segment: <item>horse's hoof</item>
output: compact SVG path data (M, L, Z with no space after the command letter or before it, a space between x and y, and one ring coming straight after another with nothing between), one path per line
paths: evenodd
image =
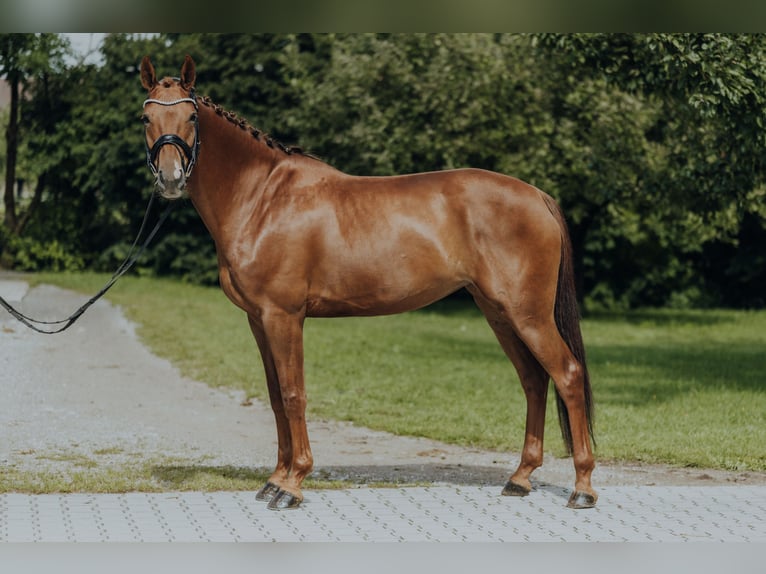
M595 507L597 498L593 495L584 492L574 491L570 497L567 506L568 508L577 509L586 509Z
M505 486L501 494L504 496L514 496L521 497L529 495L531 491L531 488L527 488L523 486L513 482L509 480Z
M302 501L302 499L284 490L279 490L273 498L269 502L267 506L268 510L285 510L298 508Z
M280 490L278 486L271 482L267 482L258 492L255 498L260 501L271 501L273 498Z

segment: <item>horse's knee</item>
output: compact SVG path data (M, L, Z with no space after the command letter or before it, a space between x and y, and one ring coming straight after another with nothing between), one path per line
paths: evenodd
M290 392L283 392L282 401L282 407L287 418L303 417L305 413L307 402L305 394L297 391L292 391Z

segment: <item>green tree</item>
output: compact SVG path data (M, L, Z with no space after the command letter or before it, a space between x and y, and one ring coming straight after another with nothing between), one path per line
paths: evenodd
M5 156L4 225L8 234L20 235L39 203L43 185L38 185L28 210L24 214L19 213L14 191L17 183L17 166L20 141L20 130L19 121L22 105L22 94L28 90L39 92L45 92L48 86L48 79L50 75L63 67L63 60L68 44L57 34L0 34L0 76L5 77L10 93L8 120L5 132ZM44 114L40 117L43 129L49 129L50 125Z
M297 90L299 106L287 118L303 143L322 154L331 163L348 172L380 175L467 166L495 168L503 162L508 150L520 147L514 136L523 137L524 122L520 120L521 111L511 111L513 103L525 108L523 99L516 91L523 88L523 83L506 64L503 45L494 35L406 34L383 35L365 34L334 37L330 60L320 76L305 68L301 51L294 46L288 47L283 57L291 85Z
M544 62L564 76L577 78L577 82L598 81L645 101L656 101L660 110L645 136L656 148L654 165L658 168L640 189L652 209L638 212L637 230L654 245L643 245L638 258L608 257L613 261L631 261L642 274L636 274L628 299L635 303L666 303L673 291L708 292L717 302L738 305L764 305L764 299L756 286L766 280L762 266L745 263L755 255L752 241L761 246L766 243L766 220L762 216L763 192L764 96L766 36L760 35L700 34L580 34L534 36ZM603 275L613 288L624 273ZM741 290L743 271L749 276L747 294ZM762 247L756 260L763 260L766 254Z
M630 93L658 96L666 103L662 128L673 133L683 129L690 149L672 151L686 159L677 157L679 175L685 175L694 182L683 190L704 209L715 211L718 199L727 202L732 191L741 201L763 179L763 148L766 141L766 64L766 34L576 34L572 35L541 35L539 41L547 57L554 58L572 74L581 77L600 77ZM680 164L685 164L685 174Z

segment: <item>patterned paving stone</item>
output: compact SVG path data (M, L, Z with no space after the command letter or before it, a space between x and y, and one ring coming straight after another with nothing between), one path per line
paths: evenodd
M680 541L739 542L766 542L766 487L603 487L597 508L584 511L566 509L567 490L543 487L525 498L499 497L496 488L443 486L422 488L309 491L300 510L272 513L249 492L86 494L38 495L0 494L0 542L394 542L398 541L487 542L559 541L580 542L673 542Z

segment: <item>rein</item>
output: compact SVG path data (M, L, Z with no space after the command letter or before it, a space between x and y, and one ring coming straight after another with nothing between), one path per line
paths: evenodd
M54 334L59 333L71 327L80 316L109 290L136 262L153 239L160 228L174 208L177 202L169 203L152 230L142 244L136 249L146 226L155 198L155 193L152 193L139 231L125 259L102 289L68 317L57 321L43 321L32 318L22 313L9 304L6 300L0 297L0 306L4 307L12 316L29 328L39 333L48 334ZM39 327L43 325L53 326L58 325L62 326L49 330Z

